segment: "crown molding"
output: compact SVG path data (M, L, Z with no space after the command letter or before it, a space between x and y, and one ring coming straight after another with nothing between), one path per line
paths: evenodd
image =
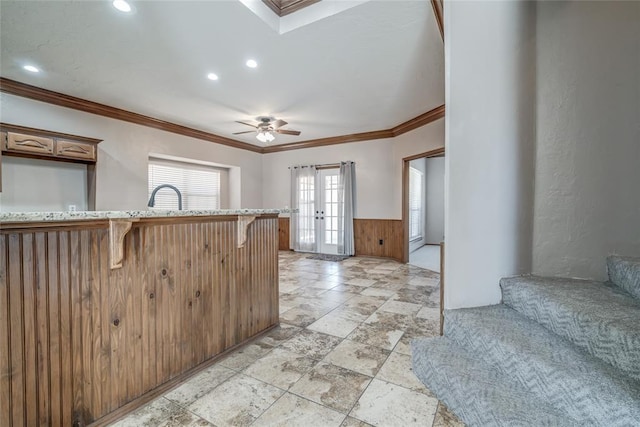
M263 153L270 153L316 147L339 144L374 140L379 139L393 138L395 136L390 128L386 130L381 130L345 135L317 139L285 144L280 144L268 146L263 148Z
M280 17L283 17L320 1L322 0L262 0L262 2L270 8L274 13Z
M435 17L441 36L444 42L444 17L443 19L444 11L444 0L431 0L432 5Z
M394 137L400 135L428 124L445 116L445 106L444 104L437 107L403 123L391 129Z
M442 118L445 114L445 105L441 105L423 114L389 129L347 135L297 142L293 143L268 146L263 149L263 153L270 153L300 149L347 143L382 139L393 138Z
M56 92L0 77L0 91L10 94L28 98L47 103L107 117L157 129L181 135L195 138L228 146L247 150L258 153L262 153L262 148L257 146L203 131L158 119L133 112Z
M133 112L37 87L5 78L0 77L0 92L6 93L76 110L124 121L181 135L262 154L339 144L393 138L442 118L445 113L445 106L442 105L416 117L389 129L337 136L262 147L225 137L212 133L165 121Z

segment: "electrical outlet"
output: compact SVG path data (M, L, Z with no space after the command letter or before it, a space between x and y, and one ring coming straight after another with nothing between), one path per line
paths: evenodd
M68 205L68 211L70 212L74 212L78 209L76 209L76 205L72 204L70 205Z
M379 245L383 245L384 243L383 239L379 239Z

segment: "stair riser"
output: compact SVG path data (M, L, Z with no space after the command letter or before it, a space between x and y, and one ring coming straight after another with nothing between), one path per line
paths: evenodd
M585 350L594 356L626 372L632 378L640 381L640 336L630 335L624 329L620 329L615 322L601 321L578 314L569 309L561 302L539 297L532 289L520 288L516 286L504 285L504 278L501 282L502 289L503 303L517 311L526 317L542 325L558 335L567 339L575 345Z
M412 343L413 370L421 381L463 421L470 426L558 426L568 426L579 425L566 417L559 415L552 409L523 390L504 380L500 375L472 357L464 350L442 338L419 339Z
M640 259L636 258L631 258L612 256L607 258L607 268L610 281L636 298L640 299Z
M588 372L590 364L583 364L581 369L576 369L576 363L592 357L573 349L570 345L539 326L525 320L510 310L500 306L495 308L475 309L475 313L465 313L465 310L455 310L446 314L445 327L445 336L505 376L514 380L542 400L548 402L560 411L569 415L583 425L616 426L624 426L633 425L640 415L640 401L634 397L638 390L625 388L623 384L617 384L605 375L592 378L596 373ZM507 311L518 319L512 323L517 331L521 331L524 336L529 330L532 338L538 347L529 347L503 337L500 330L510 326L502 318L493 316ZM603 399L602 394L609 394L609 399ZM575 369L565 371L566 366L571 366Z

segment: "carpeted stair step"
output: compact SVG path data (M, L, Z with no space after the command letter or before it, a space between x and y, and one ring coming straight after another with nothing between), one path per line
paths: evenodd
M505 376L514 380L541 400L553 406L561 413L566 413L582 425L603 426L630 426L640 422L640 382L633 380L623 372L597 358L505 305L445 311L445 336Z
M585 280L558 278L546 278L534 276L522 276L501 279L503 302L507 305L599 358L626 372L636 380L640 380L640 300L633 298L627 293L611 285Z
M636 298L640 298L640 258L625 257L617 256L609 256L607 259L607 269L610 281L626 291Z
M509 379L445 337L416 339L411 342L412 349L413 371L419 379L463 421L470 426L573 426L578 424L566 415L561 414L545 402L538 399L515 382Z

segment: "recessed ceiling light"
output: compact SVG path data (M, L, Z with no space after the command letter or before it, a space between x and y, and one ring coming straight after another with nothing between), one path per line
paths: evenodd
M252 59L250 59L246 61L246 66L250 68L256 68L258 65L256 61Z
M40 69L32 65L26 65L22 67L27 71L34 73L36 73L40 72Z
M211 80L215 80L214 81L219 79L218 75L217 75L214 73L209 73L208 75L207 73L207 78Z
M132 7L131 6L127 1L123 0L113 0L112 5L117 9L122 12L126 12L127 13L132 11Z

